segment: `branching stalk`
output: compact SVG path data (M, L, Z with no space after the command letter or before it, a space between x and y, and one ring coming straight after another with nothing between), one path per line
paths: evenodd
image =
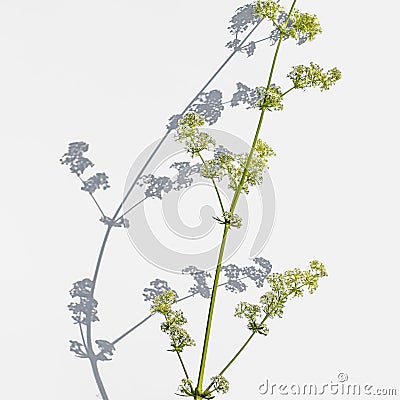
M223 257L227 238L229 229L229 225L227 223L225 226L218 259L213 288L208 315L205 335L201 360L200 364L198 380L196 390L197 396L201 395L205 369L210 335L216 296L218 288L218 283ZM263 107L260 116L256 132L253 141L243 172L242 176L231 203L230 211L233 215L243 187L253 155L262 125L266 109L267 108ZM281 31L277 47L274 56L268 79L267 90L270 88L275 67L283 36ZM294 0L285 23L285 28L287 26L297 0Z

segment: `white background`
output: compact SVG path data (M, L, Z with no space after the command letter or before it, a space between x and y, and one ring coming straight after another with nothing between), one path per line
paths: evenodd
M91 276L104 230L91 200L81 191L79 183L58 160L71 141L83 140L90 144L90 157L96 164L94 172L107 171L113 188L98 197L110 215L119 201L130 165L143 149L163 134L166 120L183 108L229 53L224 44L231 39L226 27L239 2L197 2L177 0L148 2L91 0L0 0L0 116L2 188L1 313L1 398L12 399L95 400L97 392L87 361L75 358L68 350L68 339L79 339L66 306L70 301L68 291L74 281ZM314 61L326 67L339 66L344 77L331 92L296 92L287 97L284 111L268 117L262 133L277 153L270 170L277 196L277 218L272 237L261 255L270 260L277 271L296 266L305 267L310 259L319 258L326 263L330 276L324 280L316 294L290 303L282 320L272 322L269 338L258 337L227 374L232 386L228 399L259 399L258 386L268 378L274 382L326 383L343 371L355 382L394 388L398 383L399 338L398 309L399 258L398 119L398 2L300 1L297 7L318 14L325 33L309 44L284 43L277 67L276 82L285 86L284 77L292 65ZM135 251L123 230L115 230L107 248L97 292L101 322L95 326L95 337L112 339L147 314L149 304L142 301L142 289L155 277L167 279L184 293L192 282L188 278L173 276L147 264ZM172 399L182 374L174 354L165 351L169 342L159 331L159 321L155 317L119 345L113 362L99 366L111 399ZM218 299L207 373L213 376L248 334L244 321L232 319L233 307L240 299L255 301L261 292L251 291L238 297L222 292ZM228 101L237 81L253 86L265 83L273 49L266 42L251 59L238 54L211 88L222 89ZM236 109L228 110L215 127L251 140L257 121L257 112ZM184 307L191 324L189 328L200 345L207 303L199 299L187 302ZM186 355L193 377L197 369L199 346ZM255 37L262 38L267 25L263 24Z

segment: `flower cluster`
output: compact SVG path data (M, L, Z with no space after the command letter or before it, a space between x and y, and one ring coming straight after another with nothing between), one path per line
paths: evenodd
M284 8L278 4L278 2L271 0L257 0L254 6L254 9L255 15L261 18L267 18L273 21L275 21L278 17L284 10Z
M161 324L161 330L169 335L171 342L171 351L180 352L186 347L195 345L194 341L186 330L181 327L188 321L183 315L182 310L173 311L172 306L176 301L177 297L174 291L168 290L156 296L153 300L153 304L151 307L151 314L158 313L164 315L166 321Z
M236 307L234 315L240 318L246 318L248 321L248 328L254 332L259 333L263 335L267 335L269 330L265 323L263 322L262 317L262 311L261 307L257 304L251 304L247 302L240 302Z
M328 275L327 274L325 267L321 262L314 260L309 263L309 269L303 271L297 268L281 273L272 273L267 278L271 290L260 297L260 304L252 304L244 302L239 303L236 308L235 315L241 318L245 317L248 321L248 328L253 331L265 335L269 332L265 322L268 318L282 317L284 308L288 299L303 296L305 289L308 289L309 293L314 293L318 287L319 279Z
M229 390L229 383L227 379L221 375L218 375L211 378L211 383L208 388L201 393L196 393L196 390L194 390L193 383L190 379L182 379L181 382L182 382L178 389L182 396L187 397L199 397L203 399L213 399L214 397L213 392L221 393L226 394Z
M225 176L229 178L229 187L233 190L237 190L241 181L248 157L248 153L242 153L236 154L229 152L217 152L213 159L206 161L204 166L201 170L202 177L217 179L221 181ZM264 142L260 139L258 139L254 149L254 153L249 166L248 166L242 188L242 191L247 194L249 193L249 186L253 186L261 184L263 180L263 174L266 168L268 168L268 159L276 153Z
M255 104L255 107L259 108L260 110L264 109L268 109L270 111L274 110L279 111L283 109L283 94L279 86L272 86L267 89L266 87L260 87L256 88L259 99Z
M204 117L194 112L186 113L178 122L177 132L175 136L176 141L183 143L186 150L189 154L193 157L197 155L204 150L208 150L216 144L214 139L211 136L204 132L200 132L199 128L204 125Z
M297 268L280 273L273 273L268 276L267 280L271 288L272 292L285 301L291 297L301 297L306 287L310 293L314 293L318 286L319 279L327 276L327 272L323 263L322 263L317 260L314 260L309 263L309 270L305 270L303 271Z
M278 2L271 0L257 0L254 6L256 16L270 19L274 24L280 36L284 39L291 37L299 41L299 44L314 40L317 34L322 33L322 29L317 16L315 14L303 13L296 9L294 9L288 21L289 16L285 11L283 7L278 4Z
M229 225L229 227L240 228L242 225L242 218L237 214L235 214L229 211L225 211L223 214L222 219L214 217L214 219L218 221L218 223L226 225Z
M217 375L217 376L211 378L212 383L211 386L212 389L211 392L224 393L224 394L228 392L229 390L229 383L227 379L221 375Z
M153 303L150 310L152 314L157 313L163 314L164 315L168 315L171 311L172 313L172 304L176 303L177 299L177 295L171 290L167 290L162 293L158 295L157 295L152 299Z
M302 38L309 41L313 41L317 34L322 33L322 29L317 16L314 14L305 13L301 13L299 10L295 9L292 16L290 21L286 30L286 34L291 37L295 39Z
M188 397L194 397L195 395L195 391L193 387L193 383L190 379L186 379L186 378L181 380L181 385L179 385L178 390L181 394L181 396Z
M318 64L311 62L309 66L302 65L294 66L291 72L286 76L291 79L295 88L304 89L308 87L319 87L321 91L327 90L337 82L341 77L341 72L335 67L325 72L323 70Z

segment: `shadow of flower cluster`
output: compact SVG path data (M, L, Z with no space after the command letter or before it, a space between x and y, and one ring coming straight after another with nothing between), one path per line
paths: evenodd
M137 185L141 187L145 187L145 192L144 194L146 198L155 198L162 199L164 193L168 193L172 190L177 191L187 188L193 183L193 175L199 174L201 166L199 163L193 164L189 162L175 162L169 168L174 169L178 172L171 178L167 176L161 176L157 177L152 174L145 175L139 179Z
M153 281L150 282L150 288L145 288L143 292L144 300L146 301L150 301L154 300L155 297L167 291L172 290L175 294L178 299L178 296L176 292L170 288L168 282L157 278Z
M234 39L228 42L225 47L226 47L235 51L245 51L248 57L254 54L256 46L254 41L250 42L244 47L240 47L241 42L242 42L239 38L240 34L244 33L250 26L254 26L262 20L254 14L254 4L247 4L243 6L238 8L233 16L230 21L230 25L228 27L229 32L234 36Z
M111 187L110 186L108 180L108 176L104 173L96 173L95 175L84 181L83 182L83 187L80 189L91 194L92 194L98 189L103 188L101 189L105 190Z
M207 283L207 278L211 278L211 274L206 271L201 270L194 266L190 266L183 269L182 272L183 274L187 274L192 276L196 284L187 291L193 295L199 294L201 296L205 298L211 298L211 287Z
M145 194L144 192L146 198L157 198L162 199L162 194L171 191L172 187L172 182L170 178L166 176L157 177L152 174L147 174L149 175L142 176L139 180L137 184L140 187L145 187Z
M222 92L218 90L213 90L207 93L201 93L198 97L195 103L190 107L189 111L194 112L198 114L203 117L205 122L209 125L215 124L221 116L224 109L222 102Z
M90 279L86 278L86 279L73 283L73 288L69 291L72 298L79 297L79 303L72 302L68 305L68 309L73 313L72 318L75 322L74 323L78 324L87 325L88 319L92 322L99 321L96 308L98 304L96 300L92 297L91 292L93 287L93 283Z
M210 125L215 124L221 116L224 109L222 92L218 90L214 89L209 92L202 92L198 94L189 108L187 112L195 112L203 117L205 121ZM177 129L179 120L185 115L183 114L175 114L169 118L166 128L170 131Z
M261 97L256 88L251 88L240 82L236 83L237 91L234 93L230 102L231 106L234 107L238 106L241 103L250 106L246 108L253 108Z
M79 176L89 167L93 167L95 165L88 159L82 155L89 150L89 145L82 141L80 142L74 142L69 144L68 148L68 152L63 155L60 160L61 164L68 165L71 172Z
M258 288L263 287L267 277L272 270L272 266L270 262L262 257L253 258L254 263L252 266L240 267L234 264L230 264L221 267L221 273L225 276L226 280L221 285L225 286L226 290L233 293L240 293L245 291L248 286L243 280L248 278L253 281ZM190 266L183 269L182 273L193 277L195 284L187 291L193 296L198 294L204 298L211 298L212 289L210 285L208 284L207 279L211 278L211 274L207 271L201 270L194 266Z
M200 173L201 165L200 163L192 164L189 162L175 162L169 167L178 171L178 174L174 176L172 182L172 186L173 190L179 190L187 188L191 186L193 182L193 175Z
M256 264L249 267L245 267L243 271L241 271L243 277L246 277L252 280L258 288L263 287L267 277L272 270L272 266L270 262L262 257L252 259Z

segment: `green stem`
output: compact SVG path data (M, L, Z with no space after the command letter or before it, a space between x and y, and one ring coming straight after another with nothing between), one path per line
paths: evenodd
M218 288L218 282L229 228L229 224L225 224L217 265L210 304L208 315L205 335L202 354L196 391L195 400L200 399L200 395L202 394L202 387L206 362L210 334L215 304L216 295ZM251 161L253 156L263 121L266 109L267 108L263 107L261 113L251 149L247 158L241 179L235 191L230 208L230 212L233 214L242 191ZM274 56L268 79L267 90L269 90L279 51L283 39L283 35L281 31L277 47ZM229 365L230 366L247 345L253 336L253 334L231 361ZM291 7L286 21L284 27L286 28L297 0L294 0Z
M212 321L217 291L219 277L226 243L229 227L227 223L224 228L223 236L219 253L216 272L215 275L212 293L209 309L208 315L205 335L201 360L198 381L196 389L197 394L202 394L202 386L206 361L207 354Z
M208 316L207 321L206 330L201 361L197 386L195 391L200 395L202 392L202 387L207 354L208 349L210 332L215 304L215 300L218 287L218 282L223 258L229 227L226 223L221 244L214 281ZM262 109L257 129L249 155L247 159L243 174L236 190L231 205L230 210L233 214L238 200L245 181L246 176L252 157L262 124L265 112L265 109Z
M177 352L178 357L184 372L186 379L190 379L186 368L184 364L183 360L180 354L181 353L177 351L176 354Z
M175 351L177 355L183 370L185 375L186 379L190 379L186 368L180 353L179 351ZM175 347L175 342L173 342L173 346ZM165 315L165 319L167 322L167 318Z
M255 148L259 135L262 125L266 109L262 108L255 136L254 137L251 149L247 158L246 162L241 179L237 187L231 204L230 211L232 213L234 213L236 206L243 188L248 171L253 155Z
M293 86L293 87L289 89L282 94L282 98L283 97L294 89L295 89L295 86Z
M258 138L263 121L264 116L266 108L262 108L262 109L257 129L249 155L247 159L245 167L238 187L235 192L230 211L233 213L237 204L248 170L248 168L251 162L254 151ZM283 38L283 35L281 31L277 46L274 55L273 60L269 74L267 86L267 92L271 85L273 75L278 55ZM287 19L285 23L284 28L286 28L289 21L290 17L294 10L295 5L297 0L294 0L290 9ZM291 89L289 91L285 92L286 95Z
M234 356L228 363L220 372L218 375L223 375L225 372L233 363L247 346L253 338L255 336L256 332L253 332L241 347ZM210 389L212 385L212 383L204 390L206 391Z
M275 52L272 65L270 70L267 87L267 91L269 89L272 81L272 78L275 67L276 62L280 47L283 39L283 34L281 30L279 40ZM291 16L294 10L295 5L297 0L294 0L292 4L287 18L284 25L285 30L287 26Z

